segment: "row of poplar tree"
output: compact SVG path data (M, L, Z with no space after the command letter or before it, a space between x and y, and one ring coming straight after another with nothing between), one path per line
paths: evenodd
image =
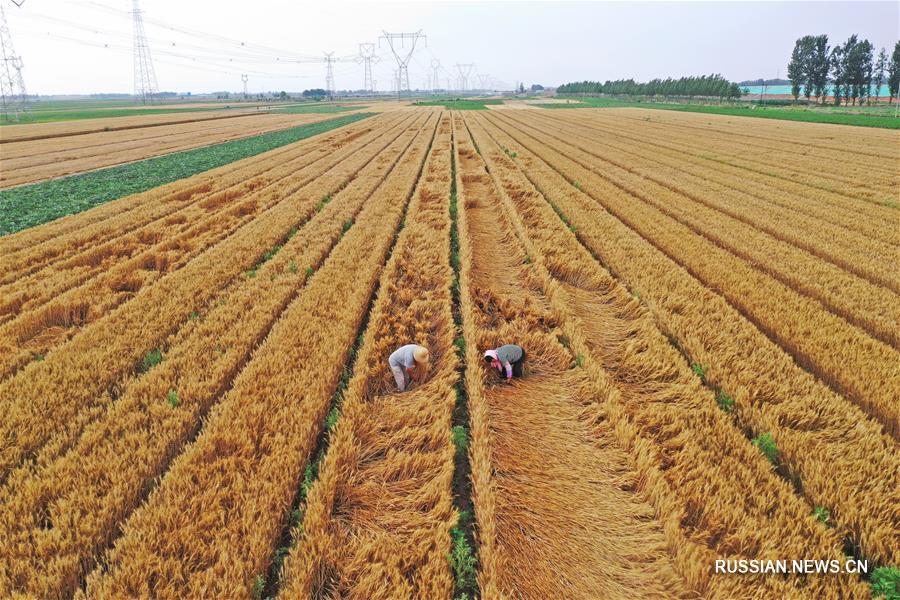
M710 75L683 77L676 79L671 78L663 79L654 79L646 83L637 83L633 79L609 81L603 83L592 81L577 82L560 85L556 90L557 94L603 94L636 96L640 95L649 96L739 98L742 94L741 88L735 83L730 82L719 74Z
M891 58L883 47L875 58L873 44L867 39L860 40L855 33L844 43L831 47L828 43L828 35L805 35L796 41L788 67L788 76L792 84L792 93L795 102L802 94L808 102L812 97L824 104L829 95L833 96L834 104L862 104L867 101L871 102L874 87L876 97L882 85L887 83L891 102L898 93L900 85L900 40L896 43Z

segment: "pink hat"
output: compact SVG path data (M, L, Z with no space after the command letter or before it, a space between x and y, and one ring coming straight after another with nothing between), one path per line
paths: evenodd
M484 354L485 357L489 357L493 360L499 360L497 355L497 351L495 350L486 350Z

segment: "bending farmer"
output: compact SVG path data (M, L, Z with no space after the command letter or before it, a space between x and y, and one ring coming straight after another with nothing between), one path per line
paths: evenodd
M414 344L408 344L399 348L392 353L389 358L389 365L395 379L399 393L405 391L411 382L417 379L417 373L423 376L427 371L429 356L429 352L425 347Z
M505 376L506 381L510 382L513 377L523 377L523 367L526 356L524 349L517 345L511 344L507 344L498 348L486 351L484 355L484 360L500 372L501 377Z

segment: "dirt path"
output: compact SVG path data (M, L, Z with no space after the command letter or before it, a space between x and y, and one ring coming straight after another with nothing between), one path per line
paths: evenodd
M477 310L479 340L466 340L483 348L515 340L531 351L528 376L508 386L498 383L495 374L488 376L483 395L488 407L491 453L496 503L497 584L502 595L512 598L656 598L684 596L683 587L667 554L662 530L650 507L631 491L637 483L624 454L614 444L606 425L593 425L583 408L595 394L581 369L573 369L573 355L563 346L547 300L532 275L525 254L504 215L498 195L480 157L473 150L465 129L457 126L461 191L473 253L471 291Z

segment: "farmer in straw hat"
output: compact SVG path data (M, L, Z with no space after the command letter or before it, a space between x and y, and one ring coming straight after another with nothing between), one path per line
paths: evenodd
M394 351L389 358L389 365L394 377L399 392L404 392L412 381L417 379L426 373L429 359L429 352L425 347L414 344L407 344Z
M505 376L505 381L510 384L513 377L523 377L523 368L526 354L523 348L514 344L507 344L498 348L485 351L484 356L484 361L500 372L501 377Z

